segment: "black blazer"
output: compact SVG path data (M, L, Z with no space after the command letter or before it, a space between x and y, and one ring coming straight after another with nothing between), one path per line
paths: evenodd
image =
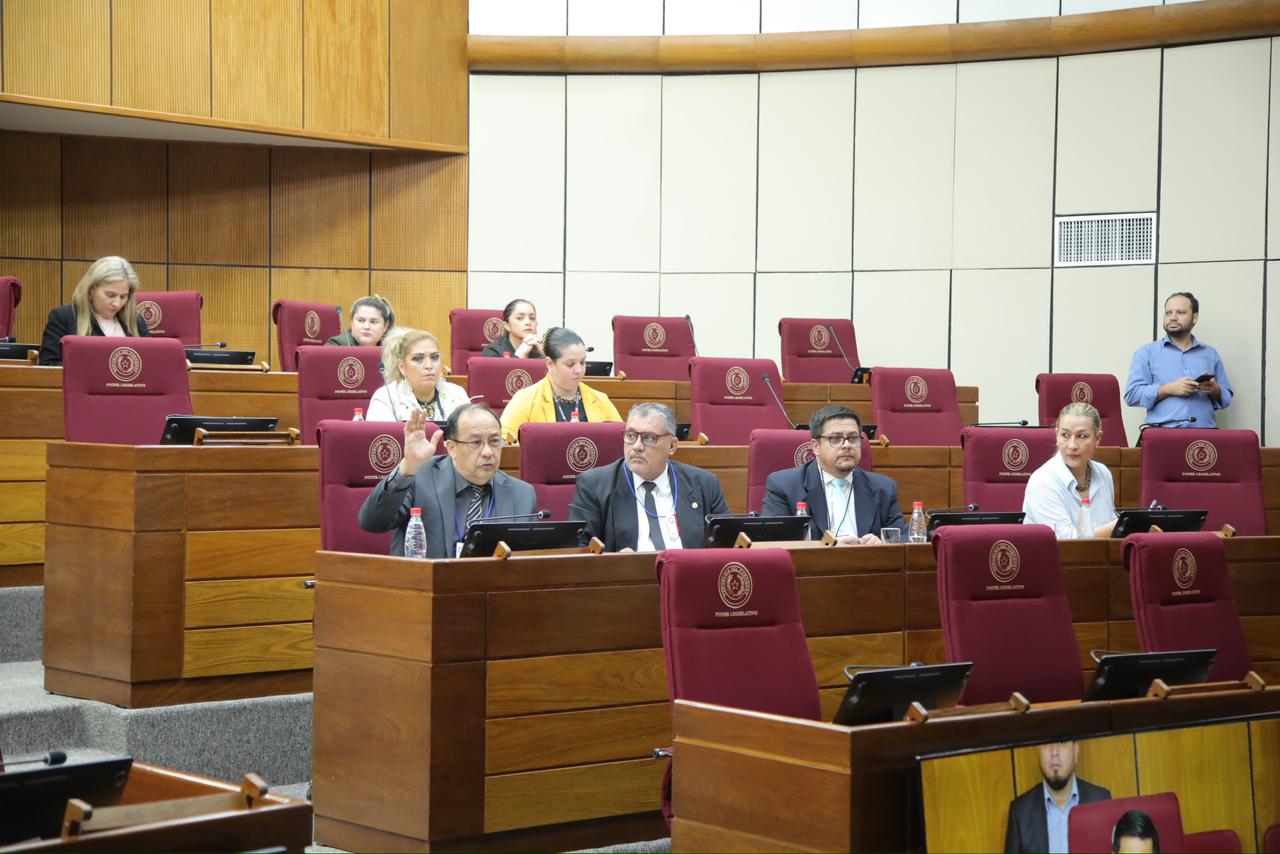
M635 498L628 480L624 461L620 460L610 465L589 470L578 475L574 497L568 508L568 519L587 522L589 535L601 538L607 550L612 552L627 548L635 549L638 541L638 519ZM682 545L686 548L699 548L704 542L705 515L729 512L719 480L713 474L693 466L670 461L678 490L676 516Z
M38 359L38 365L57 366L62 365L62 351L61 340L64 336L76 334L76 320L75 307L70 304L51 309L44 331ZM150 337L149 329L139 316L137 320L138 337ZM104 334L95 317L91 316L90 335L100 336ZM129 330L122 323L126 336Z
M812 518L810 531L815 539L820 538L824 530L834 528L840 520L830 519L820 470L816 461L811 460L800 468L791 468L774 472L767 477L762 513L766 516L794 515L797 502L806 501ZM900 509L896 484L891 478L855 467L853 475L853 499L855 507L855 525L858 536L874 533L878 535L881 528L896 527L906 534L908 525Z
M1049 845L1043 783L1037 783L1034 787L1016 798L1010 803L1005 844L1005 852L1047 852ZM1079 805L1112 799L1108 789L1090 783L1077 777Z

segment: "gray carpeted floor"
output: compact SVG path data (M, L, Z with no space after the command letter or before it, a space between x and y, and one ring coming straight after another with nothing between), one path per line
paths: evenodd
M0 634L0 662L13 662L37 660L41 658L42 638L43 586L0 588L0 624L4 629Z

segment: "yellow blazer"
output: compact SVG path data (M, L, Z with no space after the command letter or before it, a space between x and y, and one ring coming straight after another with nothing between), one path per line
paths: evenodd
M548 423L557 421L550 379L545 377L540 381L517 392L504 409L501 420L503 438L510 444L518 444L519 426L527 422ZM578 383L587 422L619 422L624 421L616 408L605 393L594 390L584 383Z

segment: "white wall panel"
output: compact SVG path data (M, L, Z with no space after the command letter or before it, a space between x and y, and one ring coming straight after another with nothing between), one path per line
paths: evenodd
M613 359L612 319L614 315L657 315L659 305L659 277L657 273L626 273L568 272L565 281L565 324L575 330L596 351L590 356L594 360L607 361Z
M854 272L853 320L862 364L869 367L886 366L943 368L948 367L948 334L950 303L950 272L946 270Z
M572 36L617 35L662 35L663 22L663 0L568 0L568 34Z
M949 269L952 257L952 205L956 66L941 66L860 69L858 75L855 157L854 270Z
M1260 430L1261 418L1263 313L1262 309L1263 261L1251 262L1179 264L1161 265L1159 273L1159 303L1156 307L1157 320L1162 321L1163 300L1171 293L1182 291L1194 293L1200 303L1199 321L1192 334L1219 352L1234 392L1233 401L1229 407L1216 413L1217 427Z
M1097 12L1146 6L1157 6L1163 4L1158 0L1062 0L1061 14L1066 15Z
M1113 212L1155 211L1159 135L1160 49L1062 57L1059 64L1056 212L1062 215Z
M1059 0L959 0L959 15L958 19L960 23L996 20L1008 20L1026 18L1054 16L1059 15Z
M659 259L659 196L661 176L661 124L662 78L655 76L583 76L570 76L567 81L566 232L566 265L571 270L657 271Z
M1264 246L1270 58L1271 40L1263 39L1166 49L1165 53L1161 182L1160 261L1193 261L1262 258Z
M965 63L957 67L953 249L954 268L1047 267L1051 265L1053 189L1054 101L1057 62L1053 59Z
M566 35L566 0L469 0L469 33L477 35L550 35Z
M852 306L852 273L759 273L756 280L755 323L755 357L773 359L781 371L779 320L784 317L850 318Z
M1050 271L1046 270L957 270L953 275L952 286L951 367L958 385L977 385L980 389L980 414L983 421L1034 420L1039 409L1034 384L1036 375L1049 369L1049 344Z
M1268 193L1268 225L1266 258L1280 257L1280 83L1273 72L1270 93L1270 117L1268 162L1271 166L1268 171L1269 182ZM1280 39L1272 39L1272 70L1276 69L1280 60ZM1280 423L1274 427L1277 436L1280 436Z
M552 76L473 75L470 82L469 229L469 270L563 271L564 229L564 112L565 78Z
M663 80L661 238L661 269L665 272L733 272L754 270L755 251L757 124L758 75L669 76Z
M661 276L659 313L665 316L691 315L699 354L711 357L749 357L753 351L752 332L754 273L704 274L665 274Z
M758 229L757 270L775 271L826 271L851 270L855 70L768 73L760 76L760 115Z
M563 325L564 311L564 275L559 273L474 272L468 274L468 294L467 303L468 307L500 309L513 299L524 299L533 303L537 311L540 332L557 325Z
M865 28L892 27L955 23L957 19L957 0L861 0L859 12L859 27Z
M1154 302L1154 265L1086 268L1068 268L1055 270L1053 281L1052 371L1058 373L1108 373L1117 377L1122 395L1134 352L1153 338L1152 309ZM1125 428L1130 446L1136 441L1145 410L1122 406Z
M855 29L858 25L858 0L762 0L762 32L789 32Z
M1280 263L1270 261L1267 266L1267 337L1266 412L1264 444L1272 446L1280 444Z
M665 0L665 33L669 35L720 34L752 34L760 32L760 0Z

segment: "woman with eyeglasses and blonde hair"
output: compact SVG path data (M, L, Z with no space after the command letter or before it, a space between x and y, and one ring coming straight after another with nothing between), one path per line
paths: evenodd
M1114 483L1108 467L1092 460L1102 436L1100 413L1090 403L1070 403L1060 411L1056 425L1057 452L1030 476L1026 486L1023 508L1025 524L1042 524L1050 526L1058 539L1102 538L1109 537L1116 521ZM1083 512L1086 498L1089 503L1088 513Z
M422 330L411 330L398 337L393 347L394 360L387 374L389 382L374 393L370 401L366 418L370 421L407 421L413 411L422 411L428 420L445 422L455 409L469 402L468 392L444 378L439 345L435 336Z
M38 361L39 365L58 366L62 364L62 338L68 335L122 337L149 337L149 329L137 314L135 297L140 282L131 264L123 257L109 256L96 260L80 280L73 293L71 303L51 310L44 332Z

